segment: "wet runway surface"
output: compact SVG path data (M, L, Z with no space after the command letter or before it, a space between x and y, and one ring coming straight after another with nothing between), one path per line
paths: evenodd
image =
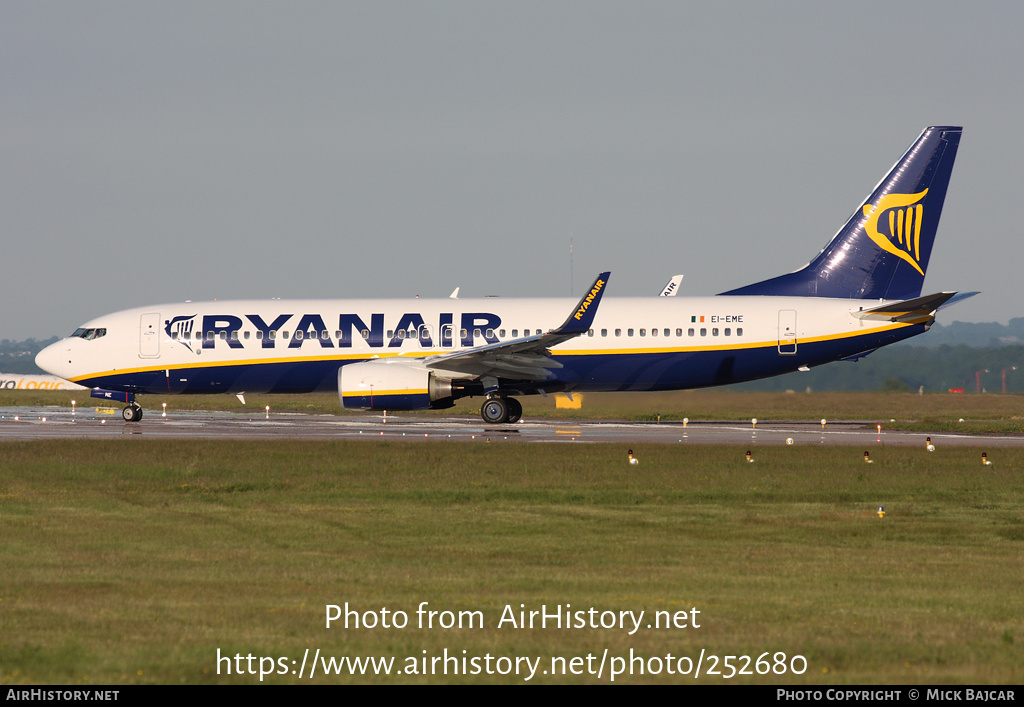
M820 444L870 447L880 445L923 445L927 435L938 445L1001 447L1024 446L1024 436L977 436L946 433L890 431L865 422L828 422L823 430L819 423L760 420L755 426L733 422L662 422L572 421L541 419L490 427L473 417L406 414L385 418L378 414L359 416L264 411L238 412L174 411L164 416L157 410L147 409L142 422L124 423L120 409L38 407L0 408L0 440L75 439L379 439L414 441L501 441L581 443L664 444L783 445L791 438L794 444Z

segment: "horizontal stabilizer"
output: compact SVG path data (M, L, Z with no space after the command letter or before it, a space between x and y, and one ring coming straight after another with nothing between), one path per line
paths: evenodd
M950 307L981 293L973 290L972 292L966 292L958 293L953 297L939 307L939 309L945 309Z
M906 323L921 323L933 317L935 311L945 303L953 298L958 293L952 292L943 292L917 298L895 302L870 309L854 312L852 315L860 319Z

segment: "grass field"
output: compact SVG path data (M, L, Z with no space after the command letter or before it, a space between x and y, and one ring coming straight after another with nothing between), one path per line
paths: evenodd
M635 446L641 465L631 468L617 445L442 443L163 441L119 440L0 444L0 628L0 683L256 683L260 676L228 674L216 655L272 658L264 682L299 682L279 669L297 670L306 649L328 656L394 656L396 670L434 656L540 658L539 671L529 682L609 682L610 661L602 675L544 676L554 657L631 657L751 656L750 672L761 654L805 657L803 674L706 675L711 658L704 658L700 683L1024 683L1024 450L1000 449L991 468L981 466L976 448L874 448L869 466L858 448L760 447L749 465L740 447ZM576 610L652 612L698 609L700 627L627 630L497 627L506 604L517 610L569 605ZM405 629L325 627L325 606L347 603L361 611L405 611L410 623ZM412 675L318 677L313 682L523 682L524 675ZM483 627L416 628L419 602L436 611L481 612ZM689 676L637 674L617 676L617 682L691 682Z

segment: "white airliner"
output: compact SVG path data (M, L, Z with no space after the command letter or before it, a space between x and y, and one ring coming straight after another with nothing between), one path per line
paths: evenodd
M579 391L658 391L713 386L777 375L839 360L855 360L881 347L927 331L939 307L955 299L951 291L921 297L923 282L961 133L960 127L928 127L814 260L797 271L711 297L604 298L610 273L599 275L579 302L563 299L259 300L167 304L127 310L88 321L72 335L40 351L35 361L43 370L91 388L93 396L125 402L125 421L142 419L136 395L188 393L297 393L337 390L342 406L353 409L396 410L451 407L459 397L482 396L481 416L486 423L517 422L523 409L514 396Z

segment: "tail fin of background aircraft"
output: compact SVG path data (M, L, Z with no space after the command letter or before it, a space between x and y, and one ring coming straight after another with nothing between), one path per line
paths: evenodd
M727 295L769 295L902 300L913 299L920 295L961 134L962 127L928 127L872 192L822 252L804 268L791 273L723 293Z

